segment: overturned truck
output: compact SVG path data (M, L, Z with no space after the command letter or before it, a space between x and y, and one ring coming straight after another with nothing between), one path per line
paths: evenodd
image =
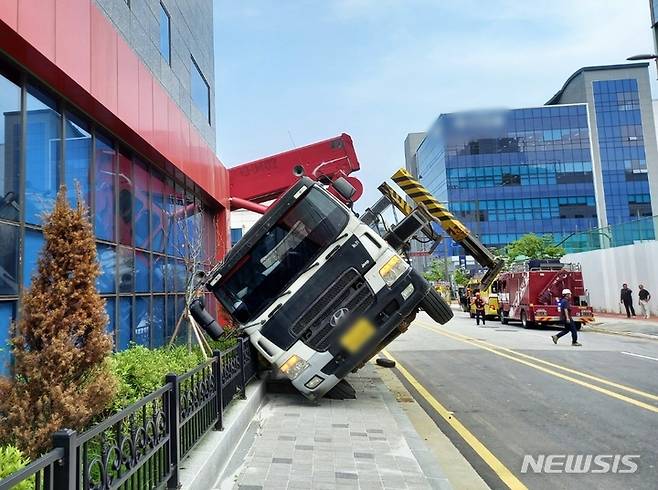
M269 209L233 248L222 262L209 273L205 285L265 359L280 369L300 392L311 399L323 396L350 372L358 368L407 328L417 311L422 308L437 322L443 324L452 317L452 310L425 279L412 269L400 254L410 239L432 221L431 215L419 208L381 236L371 226L387 203L380 200L378 210L366 212L362 220L322 184L307 177L301 177ZM197 303L192 310L197 322L216 338L222 330ZM329 187L344 200L349 200L354 190L346 180L339 177Z

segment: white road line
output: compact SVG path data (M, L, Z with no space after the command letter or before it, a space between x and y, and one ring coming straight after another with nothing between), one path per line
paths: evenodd
M622 351L621 354L629 355L630 356L642 358L651 360L658 361L658 358L642 355L629 352Z

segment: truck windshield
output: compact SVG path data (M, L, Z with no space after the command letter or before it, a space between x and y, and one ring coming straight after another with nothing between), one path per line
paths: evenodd
M315 260L319 254L333 242L345 226L349 218L346 211L320 190L313 188L303 198L296 203L251 247L231 270L226 273L214 289L215 294L235 319L244 324L256 317L284 292L286 287Z

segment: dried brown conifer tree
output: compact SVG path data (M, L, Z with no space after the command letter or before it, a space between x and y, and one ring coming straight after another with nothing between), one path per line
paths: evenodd
M78 205L73 210L67 200L66 191L63 186L59 191L54 210L46 218L44 226L45 243L31 287L22 295L22 313L12 339L14 359L14 380L5 380L0 387L0 440L14 443L32 458L49 448L52 433L63 428L81 430L110 403L116 388L116 382L108 368L107 357L111 353L112 341L105 329L108 321L103 299L98 294L95 285L100 269L96 259L96 247L93 232L83 203L78 192Z

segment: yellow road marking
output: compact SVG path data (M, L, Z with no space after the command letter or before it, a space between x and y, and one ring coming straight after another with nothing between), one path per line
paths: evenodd
M428 327L422 324L419 324L420 327L455 340L460 341L490 352L500 356L528 366L543 372L590 389L655 413L658 413L658 407L646 403L615 392L586 382L547 368L546 368L525 360L517 358L493 348L488 347L467 339L458 337L443 331Z
M416 390L432 407L484 461L510 489L515 490L528 489L525 485L490 451L449 411L398 361L387 351L383 349L382 353L388 358L396 362L396 367L399 371Z
M573 369L529 355L485 341L462 335L455 332L450 332L448 334L488 346L497 349L511 353L515 355L541 363L582 377L588 379L610 386L653 400L658 401L658 396L641 390L617 383ZM420 323L426 328L431 325ZM440 330L436 329L437 333Z

